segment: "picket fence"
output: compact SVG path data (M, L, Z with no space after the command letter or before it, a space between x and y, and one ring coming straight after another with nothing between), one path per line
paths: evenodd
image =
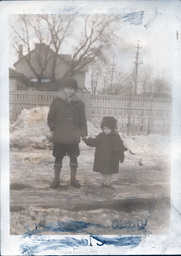
M120 96L100 95L92 95L87 92L79 93L79 97L84 101L86 110L87 120L92 121L95 125L99 126L101 120L103 116L114 116L118 121L118 126L122 132L135 135L144 134L156 133L163 134L169 134L171 126L171 112L172 100L163 98L124 97ZM54 98L58 95L54 92L21 91L17 91L15 92L10 92L10 121L14 121L20 113L24 108L28 109L39 106L49 106Z

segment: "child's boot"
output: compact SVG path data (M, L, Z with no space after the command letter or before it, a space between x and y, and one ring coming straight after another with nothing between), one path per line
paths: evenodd
M82 187L81 186L80 184L76 179L77 166L71 166L71 179L70 184L76 188Z
M54 189L52 188L57 188L59 185L59 180L61 168L61 166L54 166L54 170L55 176L53 181L50 185L50 188Z

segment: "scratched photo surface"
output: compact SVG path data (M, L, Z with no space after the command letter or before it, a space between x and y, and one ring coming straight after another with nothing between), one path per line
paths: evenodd
M172 55L167 53L172 51L172 41L167 40L169 31L164 28L165 16L155 7L146 6L145 10L127 12L123 9L120 13L100 14L17 14L9 15L10 37L9 55L10 59L9 68L9 106L10 128L10 235L17 235L33 234L38 235L75 235L79 234L98 235L159 235L168 233L170 222L170 175L171 139L172 83L172 70L170 66ZM52 134L47 123L47 119L51 103L58 95L58 86L61 78L74 77L78 84L78 97L84 102L88 129L88 137L94 138L102 132L101 121L104 116L111 116L117 119L117 132L128 150L124 152L124 162L120 162L116 174L110 166L112 175L111 186L103 186L104 178L101 173L93 171L96 146L90 147L81 138L76 179L82 186L78 188L71 185L71 172L69 156L64 157L57 188L51 189L50 185L54 178L54 163ZM106 156L103 150L101 159L96 157L97 162L103 162L103 169L107 168Z

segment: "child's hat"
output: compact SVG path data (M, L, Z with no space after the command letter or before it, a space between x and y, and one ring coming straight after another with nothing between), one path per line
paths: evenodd
M103 118L101 124L101 129L103 130L104 127L109 127L112 131L116 129L117 129L117 121L114 117L108 116L104 117Z
M69 88L73 88L76 92L78 88L78 86L77 81L73 78L67 78L67 79L63 81L63 88L67 88L68 87Z

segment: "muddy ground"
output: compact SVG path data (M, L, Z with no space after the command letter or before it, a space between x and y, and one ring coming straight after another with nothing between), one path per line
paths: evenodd
M53 178L53 166L54 160L50 149L42 150L32 149L20 150L11 148L10 192L10 231L11 235L35 234L49 234L53 235L70 234L163 234L168 231L169 226L170 200L170 161L167 155L149 154L145 153L133 155L126 153L126 158L124 163L120 165L119 173L113 176L112 184L115 189L101 188L101 174L92 172L94 152L93 148L82 148L79 160L79 165L77 178L83 187L77 189L70 186L70 179L69 160L67 156L64 160L60 180L60 185L58 189L50 189L49 185Z

